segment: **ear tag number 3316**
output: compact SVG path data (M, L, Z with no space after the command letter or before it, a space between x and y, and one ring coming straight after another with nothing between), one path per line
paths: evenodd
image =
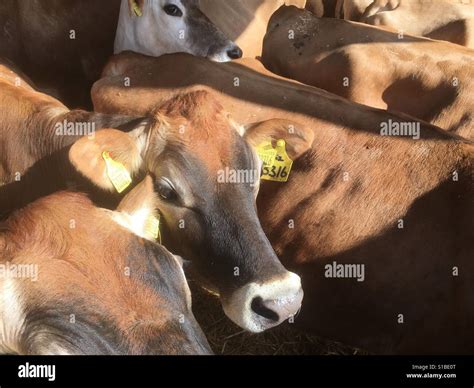
M280 182L287 182L292 166L293 162L286 153L286 144L284 140L281 139L277 141L275 150L272 146L270 141L267 141L261 144L257 147L257 154L263 162L263 166L261 179Z

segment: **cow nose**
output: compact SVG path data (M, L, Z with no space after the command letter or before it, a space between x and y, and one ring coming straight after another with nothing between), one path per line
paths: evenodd
M243 53L241 49L237 46L236 46L232 48L228 50L227 49L227 54L230 59L238 59L242 57Z
M273 300L268 301L264 301L261 297L257 297L252 300L251 304L251 308L253 312L260 316L272 321L277 322L279 321L279 314L272 309L275 304Z
M296 315L301 307L304 293L301 284L301 280L299 276L294 273L284 271L277 276L273 276L266 281L254 282L250 282L229 294L221 293L221 299L224 310L226 314L232 321L248 331L256 333L261 332L278 325L284 321Z
M273 323L277 324L295 315L298 311L300 309L303 297L303 291L301 288L296 294L277 299L263 299L262 297L258 296L253 299L251 303L251 308L254 313Z

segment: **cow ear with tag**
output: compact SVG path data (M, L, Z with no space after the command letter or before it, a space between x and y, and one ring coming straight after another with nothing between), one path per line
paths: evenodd
M105 190L110 191L122 192L129 187L132 182L133 175L139 171L142 164L141 151L139 147L140 142L136 131L126 133L112 129L104 129L97 132L94 137L83 137L74 143L69 152L69 159L74 167L84 176L97 186Z
M255 148L265 144L271 143L275 147L277 144L278 140L285 140L286 152L291 160L296 160L311 148L314 140L314 134L312 130L299 123L288 120L280 119L272 119L270 120L250 125L245 127L245 131L244 138Z

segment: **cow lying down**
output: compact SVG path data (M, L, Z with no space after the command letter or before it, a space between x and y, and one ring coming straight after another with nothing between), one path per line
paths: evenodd
M404 34L427 37L433 39L448 41L474 49L474 7L472 1L468 0L377 0L338 0L336 13L338 13L337 17L378 26L383 26Z
M155 208L160 212L160 228L163 246L192 262L191 268L196 278L209 289L219 294L225 312L232 320L243 328L253 332L263 331L292 317L300 308L303 295L299 276L286 270L280 263L263 231L257 216L255 200L258 189L259 161L251 146L251 139L243 135L216 98L203 91L177 96L158 107L146 117L136 116L111 115L80 111L70 111L57 101L34 90L26 84L14 85L16 76L4 80L0 93L0 115L3 119L0 123L0 143L5 151L0 154L0 164L7 184L0 189L0 214L7 214L42 196L67 188L88 193L97 205L113 209L124 195L148 174L152 177L156 198ZM253 171L249 178L230 185L219 178L228 171L247 171ZM78 134L70 136L68 130L71 123L73 130L79 124L95 124L96 129L82 137Z
M103 78L94 85L93 94L96 109L110 113L143 114L177 94L203 89L217 98L239 123L249 124L242 130L257 144L284 139L293 164L287 182L262 182L257 199L258 214L267 235L283 263L302 277L305 295L301 311L295 318L295 325L327 337L383 354L434 353L472 353L474 349L474 263L472 259L474 235L474 148L471 143L412 117L356 104L321 90L277 77L266 71L257 61L217 64L186 55L176 55L153 58L130 54L115 57L109 64ZM250 124L272 118L283 118L259 125ZM131 80L131 87L123 87L124 78ZM400 132L402 125L410 130Z
M358 23L334 19L316 17L309 12L292 7L282 7L272 16L264 43L262 62L270 70L278 74L331 92L365 105L402 112L426 121L469 139L474 139L474 51L451 43L409 36ZM288 39L288 31L293 31L292 39Z
M0 226L0 354L46 355L83 354L95 355L102 354L210 354L210 348L192 313L190 292L182 268L181 259L171 254L162 246L146 239L153 239L147 228L147 221L156 215L152 206L155 195L151 178L147 177L122 200L116 211L105 210L94 206L85 195L71 192L60 192L41 199L16 212Z

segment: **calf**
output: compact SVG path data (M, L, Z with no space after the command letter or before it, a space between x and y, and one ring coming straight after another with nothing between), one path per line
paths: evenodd
M380 353L468 353L474 350L472 327L474 320L472 251L473 231L473 146L438 128L405 115L387 112L356 104L329 93L272 75L257 62L248 60L227 64L214 64L186 55L176 55L152 58L126 53L109 62L103 79L95 84L92 95L98 110L144 114L172 94L202 89L217 95L221 102L245 128L247 140L256 146L265 140L285 139L294 165L287 183L266 182L262 185L257 201L259 216L270 239L284 263L302 276L306 296L295 322L305 329ZM250 123L280 116L287 121L254 126ZM132 80L133 88L122 87L124 76ZM391 131L396 127L409 127L408 131Z
M88 107L90 103L90 88L93 82L98 79L103 66L114 51L130 50L158 56L166 53L179 52L186 52L207 57L212 60L223 61L230 60L241 56L241 50L222 33L200 10L197 0L175 0L171 1L157 0L46 0L2 0L0 7L0 57L9 58L31 77L43 91L47 91L59 98L68 106L81 106Z
M244 328L257 332L279 324L297 312L303 296L299 277L285 270L274 253L259 223L255 207L255 197L258 187L258 160L251 148L237 131L238 127L229 118L217 100L205 92L193 93L177 97L150 113L150 117L128 124L129 133L107 128L79 139L71 146L67 145L74 139L56 132L56 116L71 115L51 98L30 89L10 86L0 93L7 101L0 105L0 115L4 118L0 125L0 142L7 152L0 155L1 164L7 172L19 172L18 181L11 182L0 190L0 214L22 206L41 196L68 187L89 192L96 203L112 209L120 198L118 191L125 191L145 174L151 174L158 199L155 205L162 216L162 235L164 245L172 251L193 261L193 270L206 286L220 294L224 309L231 319ZM110 171L111 162L113 167L119 164L119 176L125 176L126 184L119 190ZM238 174L243 171L255 172L236 181L226 178L228 172ZM115 118L124 116L96 114L102 117Z
M139 237L134 232L147 238L146 222L153 214L154 193L152 179L148 177L123 199L117 212L96 208L84 194L61 192L39 200L14 214L0 226L0 353L35 355L94 354L210 354L210 348L192 313L190 294L179 259L171 254L163 247Z
M450 43L406 36L402 38L396 33L357 23L333 19L319 18L305 11L290 7L285 7L276 12L272 17L266 37L262 59L265 66L273 72L332 92L359 103L375 107L403 112L470 139L474 139L474 56L471 50ZM293 39L288 39L288 31L294 31Z
M212 23L202 11L198 0L155 0L151 1L143 0L122 0L115 43L114 52L118 53L129 50L149 55L158 56L168 53L185 52L204 57L219 62L225 62L242 57L242 51L236 44L229 40L225 34Z
M0 61L0 183L6 183L21 179L21 175L36 162L62 148L70 145L83 136L93 137L96 131L108 127L129 131L140 126L145 118L123 116L114 114L110 115L98 114L81 110L70 110L57 100L45 94L36 91L30 84L28 79L17 71L13 70L11 65Z

